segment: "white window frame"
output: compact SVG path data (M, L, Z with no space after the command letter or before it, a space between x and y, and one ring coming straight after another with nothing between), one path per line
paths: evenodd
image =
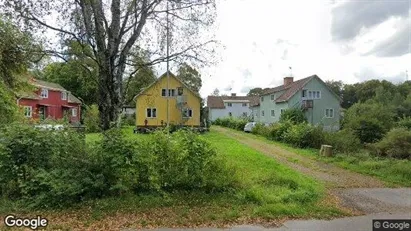
M176 89L168 89L168 97L172 97L176 96Z
M40 97L43 98L48 98L48 89L46 88L42 88L40 93Z
M247 107L249 105L246 103L242 103L242 107Z
M335 113L334 108L326 108L325 111L325 118L334 118Z
M24 108L24 116L27 118L32 118L32 114L33 110L32 106L26 106L22 107Z
M146 108L146 118L157 118L157 109L155 108ZM148 116L148 110L150 110L150 116ZM154 114L154 110L155 112L155 116L153 116Z
M162 97L166 97L167 95L167 90L168 89L165 88L161 89L161 95ZM164 92L164 96L163 94Z
M232 103L230 102L228 102L227 105L227 107L232 107Z
M275 117L275 110L273 108L271 111L271 117Z
M185 108L183 111L183 118L192 118L193 117L193 113L191 108ZM191 112L191 117L190 114L190 110Z
M306 98L311 99L321 99L321 91L317 90L312 90L314 91L308 91L308 96L307 94Z
M76 108L72 108L72 117L77 117L77 111L78 109Z
M269 97L271 97L271 100L275 100L275 95L273 94Z
M68 93L63 91L62 93L61 91L61 100L66 101L68 97Z

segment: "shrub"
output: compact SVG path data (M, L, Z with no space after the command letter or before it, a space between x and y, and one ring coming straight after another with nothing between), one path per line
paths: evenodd
M84 118L84 123L86 127L86 132L89 133L99 132L100 131L100 127L99 126L100 122L98 106L94 104L88 107L87 107Z
M235 118L229 117L227 118L219 118L214 121L213 124L225 127L231 128L237 130L243 131L245 126L248 122L248 120L247 119Z
M354 131L348 129L344 129L337 132L329 132L325 133L325 143L332 146L335 151L341 153L347 153L359 151L361 148L361 142L354 132Z
M251 133L259 135L266 137L270 136L269 135L269 127L262 123L256 123L256 124L252 129Z
M321 128L305 123L301 123L299 124L293 125L283 134L283 138L284 142L288 143L296 147L304 148L308 147L315 148L319 148L321 145L324 139L324 134Z
M303 122L307 122L307 120L305 117L304 112L300 109L296 108L292 108L286 110L281 113L280 120L278 121L283 122L288 121L294 124L303 123Z
M404 128L395 128L388 132L387 134L382 140L374 145L379 155L392 157L395 158L411 158L411 131Z
M343 127L353 130L362 143L372 143L376 142L382 138L386 132L387 132L392 128L394 116L393 110L389 107L384 106L378 103L357 103L350 107L347 111L344 116Z
M136 114L134 113L131 115L123 115L122 121L122 125L129 126L135 126L136 122Z
M396 127L403 127L409 129L411 129L411 117L405 117L401 119L396 123Z
M272 140L279 141L284 141L284 134L291 128L292 124L290 121L285 121L281 123L276 123L272 124L269 128L269 131L268 138Z

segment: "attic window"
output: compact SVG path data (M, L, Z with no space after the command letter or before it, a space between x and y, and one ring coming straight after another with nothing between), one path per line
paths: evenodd
M48 98L48 89L42 88L41 90L40 97L43 98Z
M67 100L67 97L68 93L66 92L61 92L61 99L63 100Z

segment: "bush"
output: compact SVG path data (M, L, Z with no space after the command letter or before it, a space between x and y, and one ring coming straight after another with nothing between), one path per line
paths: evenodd
M269 127L262 123L256 123L256 124L252 129L251 133L259 135L266 137L270 136L269 135Z
M388 132L387 134L382 140L374 145L377 151L377 155L386 156L403 159L407 158L411 158L411 131L404 128L395 128Z
M245 126L249 121L247 119L235 118L227 117L229 118L219 118L214 121L213 124L225 127L231 128L236 130L243 131Z
M322 128L310 125L311 124L303 123L299 123L301 124L292 125L283 135L283 141L296 147L304 148L308 147L313 148L319 148L324 140L324 133L322 129Z
M86 127L86 132L89 133L99 132L100 131L100 127L99 126L100 122L98 106L94 104L88 107L87 107L84 118L84 124Z
M353 130L362 143L372 143L376 142L382 138L393 126L394 114L392 109L381 104L375 103L357 103L350 107L347 111L344 116L343 127Z
M288 121L294 124L297 124L307 122L307 120L305 117L304 112L300 109L296 108L292 108L286 110L281 113L280 120L278 121L283 122L284 122Z
M403 127L409 129L411 129L411 117L405 117L401 119L396 123L396 127Z
M359 151L362 147L361 142L354 132L354 131L348 129L344 129L337 132L329 132L325 133L325 143L332 146L335 151L339 153L348 153L355 152Z
M127 126L135 126L136 122L136 114L134 113L131 115L123 115L122 121L122 125Z
M137 142L125 138L121 130L114 129L104 132L101 140L93 143L89 148L82 136L75 132L68 130L57 131L39 130L27 125L11 125L2 129L0 140L0 195L17 200L23 200L25 204L35 207L65 207L84 200L125 194L137 192L149 192L165 190L194 190L217 191L227 190L236 186L237 182L233 171L225 166L225 162L216 156L216 151L200 136L188 131L178 131L170 135L162 131L158 131L141 141Z
M291 128L292 124L290 121L285 121L281 123L275 123L271 125L270 124L268 136L267 138L272 140L279 141L284 141L284 134Z

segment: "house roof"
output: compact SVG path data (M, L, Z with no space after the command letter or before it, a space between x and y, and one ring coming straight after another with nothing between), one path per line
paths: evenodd
M68 103L74 103L81 104L82 102L70 92L68 91L60 85L56 83L49 82L32 78L27 82L32 85L41 88L45 88L51 90L68 92ZM28 90L24 90L26 91L21 91L16 93L17 96L22 98L39 100L41 99L35 92Z
M268 89L264 90L262 94L260 95L265 95L274 93L282 91L284 91L284 93L279 97L274 101L276 102L285 102L287 101L300 90L310 81L314 78L316 78L321 82L341 101L341 99L335 92L328 88L328 86L316 75L311 75L311 76L298 80L286 86L283 85Z
M170 77L173 77L178 81L190 91L196 96L201 99L202 99L198 92L197 92L192 89L179 78L171 72L170 71L168 72ZM148 86L142 89L134 98L135 99L139 96L144 92L161 80L163 78L167 77L167 72L166 72L163 74L155 81Z
M249 101L250 105L251 106L255 106L253 105L259 104L259 97L257 96L208 96L207 99L207 107L212 108L221 109L225 108L224 101L227 100L245 100Z

